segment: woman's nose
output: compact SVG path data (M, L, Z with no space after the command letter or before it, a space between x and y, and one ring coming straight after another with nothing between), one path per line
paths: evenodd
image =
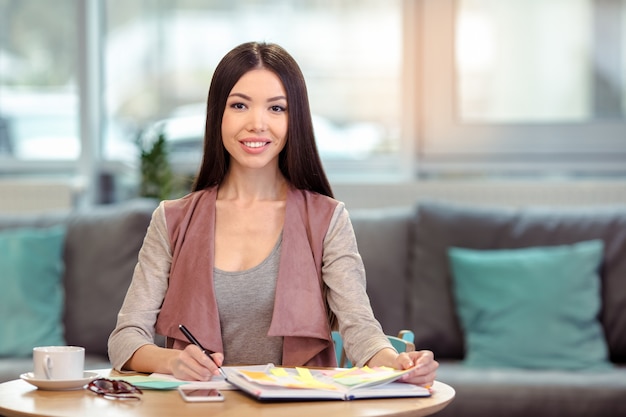
M266 115L264 111L260 109L254 109L249 112L248 129L251 131L264 131L267 127Z

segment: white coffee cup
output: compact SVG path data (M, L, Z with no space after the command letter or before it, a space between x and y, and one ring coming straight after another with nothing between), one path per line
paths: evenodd
M85 350L83 347L71 346L47 346L43 347L37 347L33 348L33 355L34 375L35 379L56 380L75 380L82 379L84 375L84 364Z

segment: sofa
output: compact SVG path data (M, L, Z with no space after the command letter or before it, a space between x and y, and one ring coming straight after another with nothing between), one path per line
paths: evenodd
M352 211L351 216L360 252L366 268L368 291L373 309L387 334L395 334L403 328L414 331L416 349L431 349L440 362L437 379L452 386L456 392L455 400L436 415L445 416L626 416L626 206L544 207L512 207L462 204L424 199L411 207L359 210ZM491 366L487 363L467 364L467 336L460 319L449 248L468 248L481 253L494 253L493 250L550 247L600 239L604 244L598 278L602 286L593 288L599 301L594 319L600 323L601 333L591 342L605 342L608 367L572 369L563 369L549 365L543 367L502 364ZM568 352L577 350L578 346L564 344L554 360L556 364ZM568 306L563 295L545 301L553 307ZM535 325L541 339L559 331L540 332L544 323L540 319ZM542 297L539 288L535 298ZM576 305L574 311L584 310Z
M60 225L65 232L60 254L62 261L59 283L62 287L63 302L49 306L45 312L56 320L43 318L49 327L58 327L62 343L86 347L85 369L110 368L107 351L107 340L116 323L117 316L133 273L139 251L153 211L158 203L149 199L138 199L129 202L115 205L76 210L71 212L61 211L17 215L0 214L0 234L29 229L46 230ZM16 345L0 354L0 382L18 378L22 373L33 371L32 356L29 346L22 346L18 352ZM48 294L40 294L40 300L33 300L39 294L35 287L46 283L29 282L24 290L25 304L49 301L56 298L51 287ZM38 328L22 329L23 334L38 334L30 344L56 344L59 337L49 333L39 334ZM3 314L2 321L18 321L21 315L26 316L38 313L38 311L23 311ZM0 282L6 285L4 271L0 270ZM34 257L41 254L33 248ZM39 277L23 277L33 281ZM1 338L8 338L8 334L0 334Z
M352 210L350 214L367 274L368 290L373 310L387 334L393 335L404 329L413 330L417 349L432 349L440 363L437 379L452 386L457 391L455 400L437 415L444 416L626 416L626 207L540 208L483 207L425 200L411 206ZM596 318L602 333L595 341L601 340L606 348L607 367L588 369L555 369L551 366L537 367L469 365L465 357L468 350L465 330L457 310L449 249L453 247L482 251L565 245L600 239L603 243L598 279L602 286L595 286L599 303ZM10 229L49 227L53 225L65 225L66 233L62 254L64 267L62 281L65 297L60 322L66 344L85 346L87 355L86 367L92 369L110 366L107 356L107 341L131 278L137 255L156 203L152 200L136 200L131 202L64 213L56 213L0 216L0 234ZM0 381L11 380L32 369L31 356L0 357ZM556 306L563 304L560 296L547 302ZM562 345L563 352L572 346Z

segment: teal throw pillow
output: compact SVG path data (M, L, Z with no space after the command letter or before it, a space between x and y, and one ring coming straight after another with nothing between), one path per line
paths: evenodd
M64 294L62 282L63 263L62 256L65 234L65 229L62 225L49 228L34 229L12 229L0 231L0 318L0 357L32 356L32 348L36 346L57 345L65 345L62 321Z
M602 240L591 240L570 245L496 250L479 250L452 248L448 250L452 271L457 310L465 336L466 351L465 364L475 367L506 367L575 370L609 368L607 346L598 317L601 306L599 267L602 261L603 245Z

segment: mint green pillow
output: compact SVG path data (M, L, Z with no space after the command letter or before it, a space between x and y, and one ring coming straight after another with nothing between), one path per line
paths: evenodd
M62 255L65 233L65 226L36 229L11 229L0 232L0 357L32 356L32 348L36 346L57 345L65 345L62 321L64 294L62 279L63 264Z
M508 367L574 370L609 368L607 345L598 318L601 305L599 270L603 252L603 241L593 240L570 245L499 250L476 250L450 247L448 254L451 264L457 310L465 336L466 351L465 364L475 367Z

